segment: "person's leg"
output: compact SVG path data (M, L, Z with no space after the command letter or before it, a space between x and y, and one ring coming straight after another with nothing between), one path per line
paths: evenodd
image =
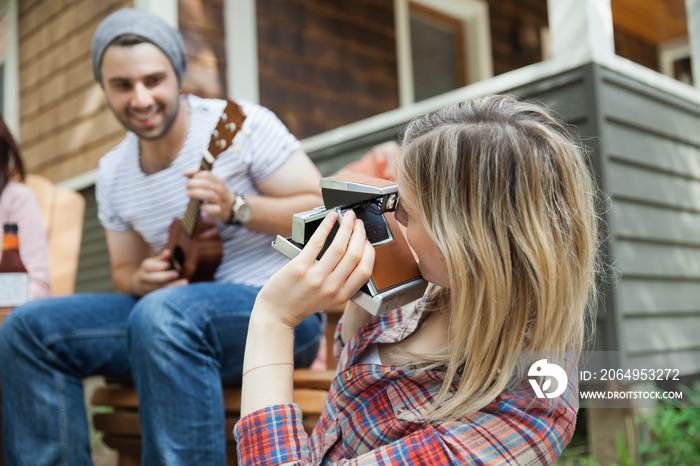
M250 313L259 289L240 285L217 283L200 283L183 287L158 290L144 297L134 308L128 322L128 336L132 373L139 397L141 428L143 440L142 464L153 465L225 464L225 415L222 396L221 380L240 380L243 357ZM307 323L300 325L299 356L307 366L313 360L321 331L318 317L312 316Z
M128 376L129 362L127 357L125 324L127 316L135 301L133 297L121 295L90 294L46 299L30 302L14 310L0 328L0 371L3 389L3 426L6 464L39 466L46 465L79 466L91 464L87 423L81 379L92 374Z

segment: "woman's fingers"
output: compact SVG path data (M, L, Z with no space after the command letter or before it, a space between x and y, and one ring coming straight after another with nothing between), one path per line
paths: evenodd
M363 222L355 219L352 232L343 255L333 270L331 276L340 282L340 286L344 286L347 279L355 269L362 259L365 251L366 235Z
M325 243L327 237L333 228L337 219L337 212L329 212L316 229L309 240L295 260L309 264L313 263L318 255L321 251Z
M297 258L298 264L298 277L303 278L308 291L315 293L324 301L342 302L350 298L367 280L371 274L374 261L374 250L367 240L363 222L357 219L354 212L348 211L344 215L331 243L320 260L316 260L337 220L337 213L330 212L314 233L301 253Z
M375 253L374 247L366 240L365 240L361 259L346 280L344 287L347 294L349 292L348 299L361 287L368 281L372 274L374 265Z
M338 217L337 212L329 212L313 234L302 251L299 256L307 265L316 265L330 273L346 251L348 241L352 232L352 222L354 219L354 211L351 215L345 214L341 223L336 232L331 244L324 253L322 260L315 264L315 260L323 249L327 239L336 224Z
M343 214L342 220L331 243L320 260L318 266L322 273L329 274L335 269L338 264L345 256L347 252L350 240L354 230L356 219L355 214L351 209Z

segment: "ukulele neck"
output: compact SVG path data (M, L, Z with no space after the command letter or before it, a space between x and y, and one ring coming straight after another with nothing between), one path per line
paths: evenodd
M190 239L194 236L196 224L200 214L202 201L194 199L190 199L181 223L183 230ZM204 150L203 157L198 171L204 171L202 170L210 171L212 168L214 160L215 160L208 150Z
M208 149L204 150L202 154L203 155L199 170L203 170L210 171L217 157L231 145L246 118L241 109L233 100L228 99L227 104L212 134ZM190 199L184 216L181 221L181 226L184 233L190 238L194 237L196 225L199 218L202 201Z

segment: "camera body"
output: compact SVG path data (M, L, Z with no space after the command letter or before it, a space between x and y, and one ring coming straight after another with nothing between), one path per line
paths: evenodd
M394 182L360 175L340 175L321 179L320 184L325 205L293 216L292 238L285 238L278 236L271 246L291 259L297 256L329 212L337 212L340 220L346 211L353 210L358 218L363 220L368 240L375 249L375 260L373 272L369 280L351 300L371 314L378 315L420 298L427 287L427 282L422 279L417 263L399 226L392 213L398 201L397 187ZM322 256L334 237L338 228L338 222L330 233L318 258Z

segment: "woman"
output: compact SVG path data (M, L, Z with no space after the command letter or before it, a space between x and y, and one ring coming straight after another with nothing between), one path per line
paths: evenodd
M300 408L292 403L292 361L293 327L307 315L348 299L367 279L373 263L373 249L365 239L362 224L351 215L344 216L333 244L320 261L315 259L336 217L327 218L301 254L271 279L258 296L250 324L244 365L242 419L236 427L240 464L440 464L553 464L573 435L578 404L574 363L583 341L587 307L593 296L598 231L594 205L595 189L581 151L564 125L538 106L505 96L490 96L448 107L412 122L405 132L398 169L400 204L395 214L418 258L422 274L432 285L418 303L372 318L354 305L347 306L336 336L340 351L337 373L323 414L310 441L302 429ZM542 367L542 352L567 366L559 397L535 397L534 386L553 396L553 390L541 379L527 377Z
M20 256L27 270L29 278L29 299L35 299L49 296L50 292L49 279L49 261L47 239L36 196L32 190L23 183L25 176L25 170L19 149L0 113L0 226L9 223L18 224Z

